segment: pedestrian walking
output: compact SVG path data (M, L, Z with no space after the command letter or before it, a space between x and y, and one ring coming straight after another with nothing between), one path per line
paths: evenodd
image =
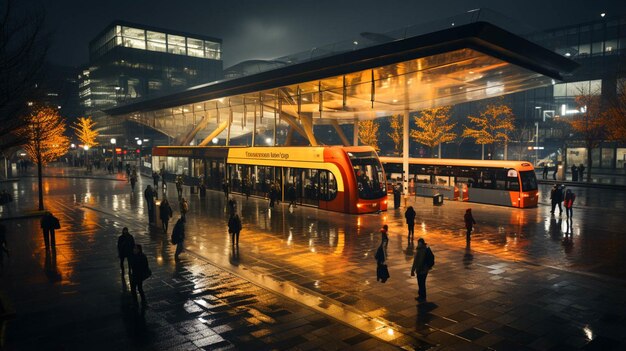
M173 229L171 240L172 244L176 245L175 258L176 260L180 254L184 249L185 229L184 224L185 226L185 218L181 216L177 221Z
M277 193L273 184L272 184L269 191L268 195L269 199L269 208L272 209L274 208L274 205L277 200Z
M551 190L550 198L551 200L551 214L554 214L556 206L558 205L559 211L559 215L563 214L562 213L562 210L561 203L563 200L563 191L560 185L559 184L555 184Z
M130 177L131 190L134 192L136 183L137 183L137 176L136 172L133 172Z
M375 258L377 262L377 268L376 272L377 276L377 281L384 283L387 281L390 276L386 262L386 251L383 247L382 242L376 251Z
M467 209L465 214L464 217L464 221L466 229L466 241L468 244L471 240L471 234L476 223L474 219L472 214L471 209Z
M388 233L388 224L387 226L386 224L382 226L380 230L381 236L381 244L386 252L389 240Z
M184 198L181 198L179 206L181 214L182 219L186 218L186 213L187 213L189 209L189 205L188 201Z
M149 223L154 223L155 221L155 206L154 202L155 192L152 187L151 185L147 185L145 190L144 193L144 197L146 202L147 212L148 210Z
M549 171L547 163L545 164L544 165L543 170L542 179L547 179L547 178Z
M435 258L433 253L429 246L425 242L423 238L418 239L418 243L411 270L411 276L415 276L417 273L418 293L418 297L415 299L419 302L424 302L427 298L426 279L429 272L435 264Z
M130 164L127 163L125 169L126 167L126 173L128 181L129 182L130 182L131 174L131 169Z
M572 181L578 181L579 171L577 166L576 165L572 165L571 167L572 177Z
M168 226L170 218L173 216L173 212L168 200L164 198L161 202L160 207L160 211L159 216L161 220L162 224L162 227L165 233L169 232L168 231Z
M136 244L138 245L134 245L133 252L129 261L130 265L132 268L132 273L130 277L131 289L131 294L135 305L138 305L137 292L138 291L141 298L141 304L145 307L147 303L143 287L143 281L152 275L147 258L143 252L142 245Z
M412 206L409 206L405 212L404 216L405 216L406 221L408 229L408 242L409 244L413 241L414 237L414 230L416 213Z
M160 178L159 174L155 171L152 172L153 184L155 192L158 191L158 187Z
M175 183L179 199L180 198L183 197L182 196L184 180L182 175L177 175Z
M55 249L55 230L60 228L60 223L58 219L50 212L46 212L43 216L40 221L40 225L42 229L46 250L51 249L49 248Z
M569 189L567 189L566 192L564 200L564 204L566 211L567 218L572 218L573 216L573 204L575 200L576 197L574 193Z
M584 181L584 176L585 166L581 163L578 168L579 175L579 179L580 181Z
M556 178L558 170L558 166L559 165L555 164L553 172L553 180L556 180Z
M134 237L130 234L128 228L124 227L121 234L118 238L117 246L118 252L118 256L120 260L120 266L122 279L124 280L124 260L127 259L128 263L128 271L129 281L131 278L131 273L132 267L130 263L130 259L133 254L135 243Z
M164 167L160 171L160 175L162 186L162 190L165 192L167 188L167 181L166 183L167 177L167 172Z
M242 225L241 220L238 214L233 212L230 216L228 224L228 230L231 235L231 245L239 246L238 245L240 232L242 229Z
M7 241L6 236L6 228L4 224L0 222L0 268L3 268L4 264L4 255L6 252L7 258L9 257L9 253Z
M400 208L401 202L401 194L402 188L400 183L398 183L394 186L393 190L394 200L394 209L396 209Z
M225 198L228 199L229 189L229 185L227 180L223 180L222 184L222 188Z

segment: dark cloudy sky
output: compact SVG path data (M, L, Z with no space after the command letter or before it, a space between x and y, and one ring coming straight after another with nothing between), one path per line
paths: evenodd
M74 66L85 64L88 59L88 42L110 22L117 19L222 38L224 66L228 67L240 61L253 58L274 58L342 40L353 40L362 32L385 32L413 24L423 23L452 16L477 8L486 8L496 11L524 24L539 29L598 19L601 12L606 12L608 16L626 13L626 0L347 0L232 0L226 1L202 0L20 0L45 9L48 28L54 32L54 40L49 57L53 62Z

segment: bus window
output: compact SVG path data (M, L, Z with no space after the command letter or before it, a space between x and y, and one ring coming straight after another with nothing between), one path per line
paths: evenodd
M376 199L386 195L386 186L382 167L376 156L376 154L372 152L349 152L348 155L352 164L356 178L359 196L361 199Z
M314 169L305 169L303 173L304 191L303 202L307 204L318 205L319 183L319 174L318 170Z
M522 184L522 191L526 192L529 191L537 190L537 184L536 175L534 171L521 171L519 172Z

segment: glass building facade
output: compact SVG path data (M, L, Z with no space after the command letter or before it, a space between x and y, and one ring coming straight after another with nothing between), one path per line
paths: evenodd
M222 79L221 43L220 39L178 32L123 22L114 22L98 35L89 45L90 63L82 69L79 75L79 98L86 115L95 117L101 135L106 141L110 136L123 137L124 130L119 119L109 119L101 110L145 99L153 98L183 90L192 86Z

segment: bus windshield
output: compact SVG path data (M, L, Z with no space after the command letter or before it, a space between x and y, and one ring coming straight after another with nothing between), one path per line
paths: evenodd
M359 197L363 199L378 199L387 195L383 169L375 153L373 152L348 152L348 155L352 164L357 182Z
M536 190L538 189L537 184L536 175L534 171L519 171L522 184L522 190L523 192Z

